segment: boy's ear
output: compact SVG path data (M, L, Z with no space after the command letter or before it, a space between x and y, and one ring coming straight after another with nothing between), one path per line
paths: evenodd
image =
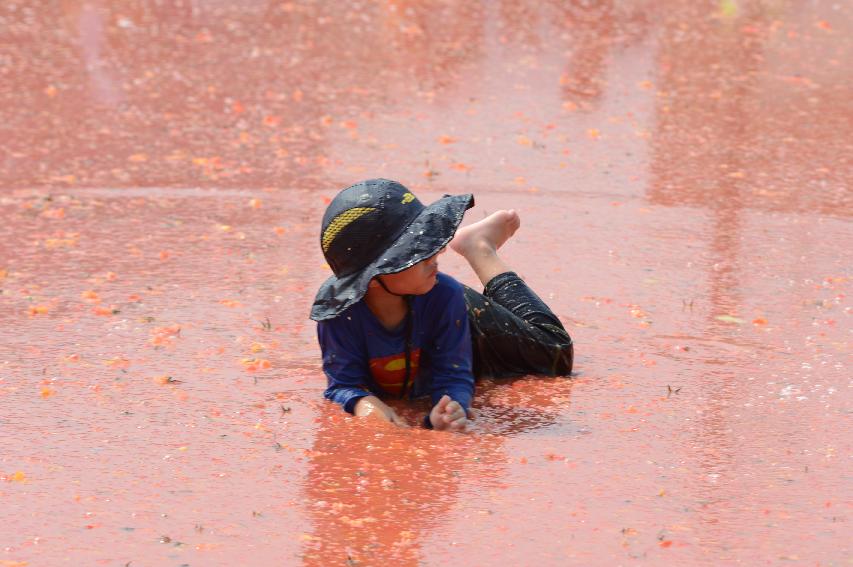
M369 283L368 286L368 288L374 288L379 287L380 284L377 282L375 278L372 278Z

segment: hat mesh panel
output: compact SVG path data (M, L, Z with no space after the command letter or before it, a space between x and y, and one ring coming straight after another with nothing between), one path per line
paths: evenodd
M337 216L330 222L328 227L324 231L321 242L323 251L327 252L334 239L343 229L362 216L378 209L371 207L356 207L347 210Z

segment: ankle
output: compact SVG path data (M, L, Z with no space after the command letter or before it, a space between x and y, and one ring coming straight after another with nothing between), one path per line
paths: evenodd
M463 256L470 260L470 259L475 258L479 259L493 257L497 258L497 249L493 242L491 242L486 236L478 236L478 237L470 239L463 250Z

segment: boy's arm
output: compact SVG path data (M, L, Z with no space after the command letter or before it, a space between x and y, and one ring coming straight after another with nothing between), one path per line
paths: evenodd
M324 392L324 398L339 404L348 413L354 414L356 405L360 399L371 395L366 383L367 362L365 348L360 345L357 337L340 320L320 321L317 326L318 340L321 348L323 361L323 370L327 377L328 386Z
M434 346L431 352L433 373L431 397L434 408L438 407L444 395L449 396L450 400L457 402L466 413L470 407L474 389L474 380L472 366L473 357L469 326L463 290L460 285L448 300L436 323L436 332ZM431 423L435 427L439 424ZM429 425L425 419L425 425Z
M366 347L362 344L358 329L354 329L350 320L336 319L318 323L318 338L323 356L323 368L328 380L328 386L324 393L325 398L337 403L346 411L357 416L369 416L401 426L409 426L393 409L371 393L368 386L367 361Z

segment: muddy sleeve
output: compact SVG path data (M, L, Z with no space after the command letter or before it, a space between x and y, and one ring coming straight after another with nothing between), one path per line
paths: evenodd
M323 394L325 398L341 405L346 412L353 413L355 405L360 398L370 395L367 376L368 370L366 348L350 326L346 325L341 318L318 322L318 338L322 353L323 370L327 378L327 387Z
M470 406L474 390L474 379L472 369L472 349L469 325L462 286L458 286L441 311L435 324L435 337L431 351L432 373L431 399L434 406L445 393L459 403L467 410Z

